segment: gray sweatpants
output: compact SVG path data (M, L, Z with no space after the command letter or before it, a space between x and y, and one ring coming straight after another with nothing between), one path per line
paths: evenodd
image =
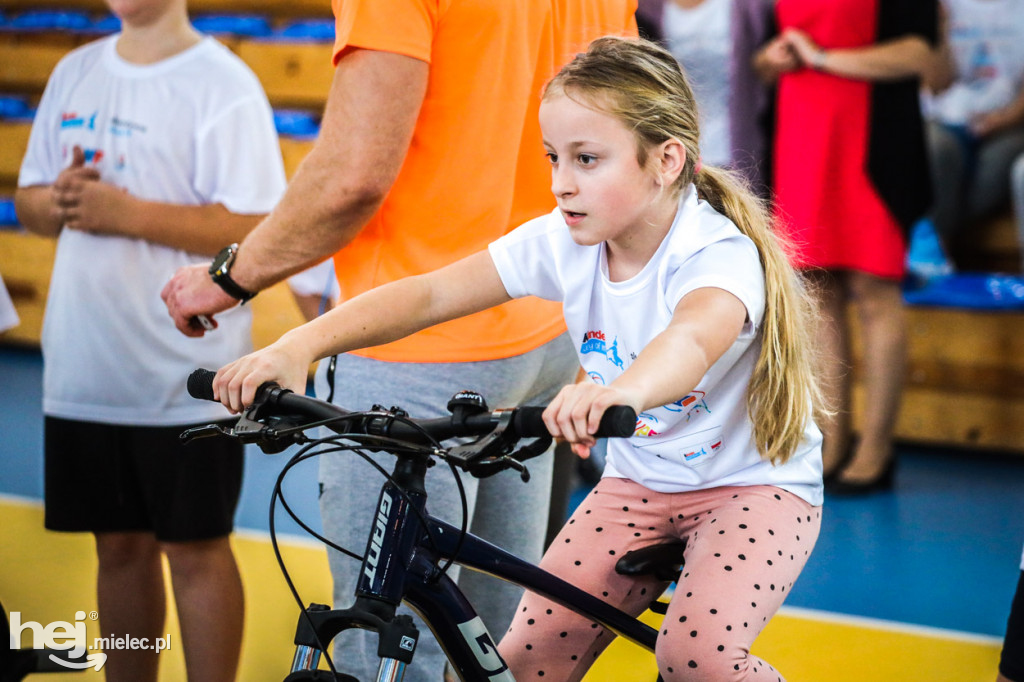
M930 214L940 238L947 239L964 229L973 221L983 218L1006 206L1009 199L1010 189L1009 179L1011 164L1024 149L1024 128L1016 128L999 132L983 140L964 143L963 134L936 122L930 122L927 128L932 178L934 185L934 204Z
M365 410L376 404L403 407L414 419L447 415L446 403L458 390L469 389L482 393L491 409L529 404L542 405L550 401L562 386L574 380L579 362L566 334L530 352L507 359L481 362L416 364L384 362L348 355L338 357L333 402L350 410ZM479 480L468 475L462 477L467 496L470 531L534 563L542 554L550 500L552 459L549 454L527 462L532 478L527 485L512 471ZM322 456L320 467L321 494L320 505L325 535L343 547L362 554L383 478L374 468L353 453ZM506 631L523 590L498 580L466 570L457 580L497 642ZM376 635L352 629L335 639L334 655L337 668L362 680L375 680L378 665ZM429 513L459 527L462 523L461 501L449 468L442 463L430 469L427 478ZM409 682L441 682L446 658L424 623L416 617L420 638L414 661L404 678ZM352 601L360 563L329 549L329 562L334 584L334 603L337 608L347 608ZM326 370L328 362L322 361L317 375L316 396L327 397ZM377 454L377 462L388 471L392 470L393 457Z

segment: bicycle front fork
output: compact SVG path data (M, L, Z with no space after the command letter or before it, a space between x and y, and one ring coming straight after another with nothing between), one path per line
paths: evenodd
M305 645L297 645L292 667L292 673L286 678L286 682L297 682L301 680L316 682L320 680L324 681L341 682L351 680L358 682L356 678L340 673L335 678L329 671L317 670L322 651L317 648ZM390 658L382 658L376 679L379 682L402 682L405 673L406 663Z
M296 649L291 670L285 682L359 682L355 677L341 673L334 676L331 672L317 669L322 655L322 646L327 646L340 631L352 628L362 628L377 632L380 664L376 678L376 682L402 682L407 665L411 662L418 638L418 630L409 615L396 615L389 620L383 620L376 615L358 608L336 611L332 611L325 605L312 603L300 617L295 638Z

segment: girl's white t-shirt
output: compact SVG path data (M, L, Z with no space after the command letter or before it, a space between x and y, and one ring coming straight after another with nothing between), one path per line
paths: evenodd
M285 176L269 103L255 75L231 52L211 38L159 63L142 66L123 61L116 53L117 34L71 51L57 66L42 97L19 178L19 187L51 184L70 163L73 146L83 147L88 165L100 170L101 179L143 199L185 205L220 203L235 213L260 214L269 212L285 190ZM44 360L44 413L62 418L118 424L151 425L185 424L229 417L222 405L190 398L185 389L188 373L197 367L218 368L251 350L251 310L246 305L218 315L219 328L200 339L186 337L176 330L159 293L178 268L211 259L138 239L65 229L59 235L42 336Z
M563 302L565 321L589 380L608 385L624 372L652 339L666 328L680 299L698 288L715 287L733 293L745 306L748 319L739 337L692 391L674 403L647 410L639 416L635 433L630 439L609 439L605 476L628 478L659 492L681 492L723 486L774 485L792 492L814 505L822 504L820 431L809 421L802 446L785 465L775 466L761 458L754 443L751 423L747 410L747 388L760 348L760 328L765 304L764 277L755 245L728 219L699 199L692 184L681 198L675 220L659 248L641 272L625 282L608 280L605 245L582 246L574 242L559 210L528 222L491 244L489 251L508 294L513 297L532 295Z

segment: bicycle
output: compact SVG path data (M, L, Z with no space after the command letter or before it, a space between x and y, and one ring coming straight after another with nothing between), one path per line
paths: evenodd
M367 412L349 412L332 404L265 383L257 392L255 399L229 430L213 424L181 433L182 441L221 434L259 445L267 453L277 453L294 444L303 445L280 473L271 501L271 540L281 563L273 530L274 502L278 499L291 514L281 494L281 482L289 469L300 461L329 452L371 450L391 453L397 458L391 474L373 463L386 477L373 512L364 556L355 555L321 537L296 518L301 526L324 542L362 561L354 602L348 609L332 609L319 603L305 607L293 585L289 585L301 611L295 634L296 652L286 682L312 681L359 682L355 677L337 671L328 651L329 642L345 629L360 628L378 633L378 682L400 682L414 655L418 634L411 617L395 613L400 603L406 602L430 625L456 673L466 682L514 682L514 678L476 611L446 572L453 563L500 578L547 597L653 653L658 631L574 586L480 538L432 516L426 510L425 476L436 459L479 478L514 469L526 482L530 476L523 462L546 452L552 440L541 418L543 407L519 407L490 411L481 395L466 390L455 394L448 405L451 417L412 420L401 408L375 406ZM673 582L681 570L684 541L672 541L629 552L618 561L616 571L629 575L651 575ZM633 434L637 414L627 406L614 406L604 414L598 437L627 437ZM188 390L193 397L212 400L212 371L199 369L189 377ZM325 426L337 435L310 439L304 431ZM456 438L473 439L443 448L442 441ZM322 655L329 669L318 669ZM657 601L651 608L664 614Z

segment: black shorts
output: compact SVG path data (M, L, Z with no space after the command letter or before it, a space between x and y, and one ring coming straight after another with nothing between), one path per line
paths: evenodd
M166 427L125 426L62 419L45 417L44 443L45 457L45 527L51 530L81 532L153 532L159 541L176 542L205 540L226 536L231 532L241 487L244 454L242 443L226 438L203 438L182 446L178 435L190 425Z
M999 666L999 672L1005 677L1011 680L1018 681L1024 680L1024 569L1020 574L1016 591L1012 604Z

